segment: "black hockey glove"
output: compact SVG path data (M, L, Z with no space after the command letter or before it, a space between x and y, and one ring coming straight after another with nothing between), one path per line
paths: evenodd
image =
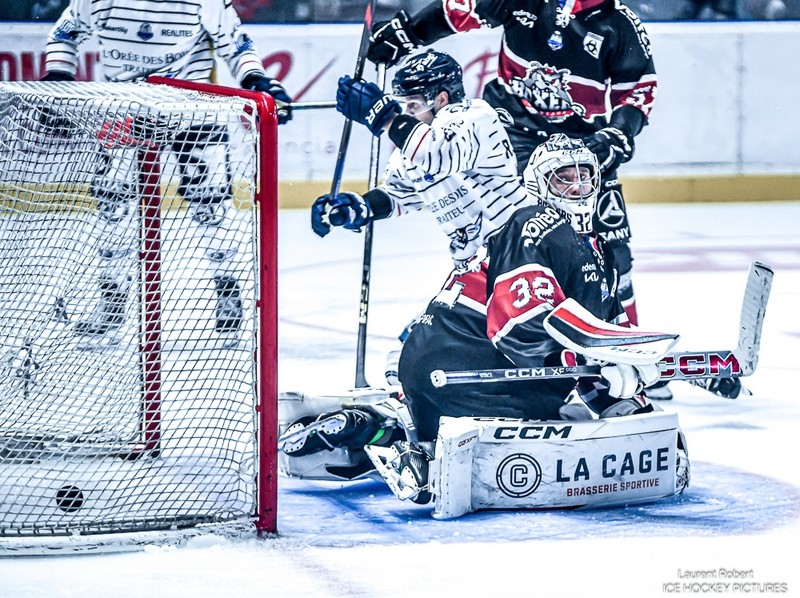
M401 113L400 104L389 95L384 93L378 85L345 75L339 81L336 98L337 102L336 109L347 118L364 125L376 136L380 135L391 117Z
M602 174L616 170L621 164L630 160L634 153L635 147L633 138L620 129L613 127L606 127L583 139L586 147L594 153L597 157L600 169Z
M311 209L311 223L313 231L320 237L326 236L330 231L331 226L342 226L347 229L359 232L361 227L367 224L370 220L370 208L364 199L356 193L346 192L337 194L333 199L328 193L315 200Z
M41 81L48 81L52 82L63 81L75 81L76 79L75 75L66 72L56 71L48 71L41 79Z
M367 52L367 59L375 63L385 63L387 67L391 67L398 63L401 58L407 55L423 44L412 31L410 15L402 9L390 21L381 21L374 24L371 30L371 35Z
M750 393L743 386L739 378L710 378L690 381L693 385L701 387L718 396L730 399L735 399L744 391L745 394Z
M292 112L291 107L292 99L279 81L259 74L250 74L245 77L242 82L242 88L254 91L264 92L272 96L276 103L279 124L285 124L292 119Z

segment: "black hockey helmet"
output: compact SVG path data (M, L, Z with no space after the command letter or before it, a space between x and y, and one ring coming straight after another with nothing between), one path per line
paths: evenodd
M392 83L393 95L400 98L415 95L421 95L429 102L433 101L437 94L447 90L451 103L459 102L464 99L465 95L462 79L462 68L449 54L428 49L421 53L408 57L400 67L396 73Z

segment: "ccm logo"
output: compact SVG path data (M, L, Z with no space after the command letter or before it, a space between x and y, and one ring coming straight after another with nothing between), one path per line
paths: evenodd
M727 352L723 354L709 353L695 354L667 355L658 363L663 377L675 377L679 372L687 376L716 375L723 371L733 374L741 374L741 366L733 353Z

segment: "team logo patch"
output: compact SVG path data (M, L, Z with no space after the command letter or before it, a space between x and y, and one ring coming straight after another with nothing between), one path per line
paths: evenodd
M53 34L56 39L63 41L69 41L74 40L77 36L77 32L73 24L68 21L58 27Z
M145 41L150 40L153 36L152 26L148 23L142 23L136 35L141 39Z
M533 60L527 70L524 78L513 77L509 82L512 92L518 96L538 113L549 121L556 123L562 122L573 114L584 115L586 111L584 106L575 102L569 92L570 87L569 80L571 73L570 69L559 69Z
M552 33L547 43L550 48L555 51L560 50L563 46L563 37L560 31L556 30L556 31Z
M451 241L450 244L451 250L463 250L470 243L476 240L480 234L482 227L482 215L478 215L478 217L475 221L448 234ZM459 209L460 214L464 211ZM443 222L439 220L440 225Z
M600 51L604 38L597 34L590 32L584 37L583 44L583 49L594 58L599 58Z
M237 37L235 44L238 53L246 51L252 51L254 48L254 42L247 34L243 33Z
M622 206L623 204L621 194L616 190L610 190L604 194L598 199L597 214L599 221L604 225L610 229L614 229L618 228L624 224L626 216Z
M523 498L534 493L540 485L542 477L542 469L538 462L530 455L519 453L506 457L499 465L496 472L496 479L498 487L503 493L512 498Z

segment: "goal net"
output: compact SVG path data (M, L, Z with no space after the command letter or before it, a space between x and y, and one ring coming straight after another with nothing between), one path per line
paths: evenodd
M274 436L270 423L276 388L275 278L275 124L273 103L261 94L199 84L31 83L0 83L0 547L6 537L84 535L186 528L218 522L249 521L262 531L275 531Z

